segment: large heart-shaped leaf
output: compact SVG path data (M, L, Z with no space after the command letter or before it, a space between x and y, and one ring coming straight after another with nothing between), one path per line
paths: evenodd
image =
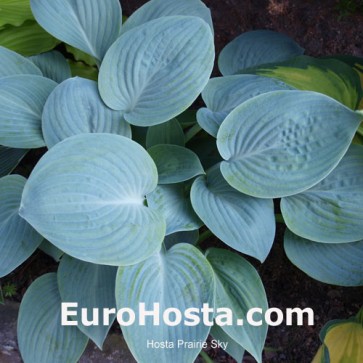
M161 17L177 15L185 15L201 17L210 27L213 32L213 25L210 11L201 0L196 0L151 0L142 6L131 15L127 20L122 29L122 33L123 33L135 27L143 24L147 22Z
M77 362L85 349L88 341L87 337L75 326L61 326L61 299L58 288L56 273L48 273L35 280L24 295L20 306L17 329L19 350L25 363L50 363Z
M5 147L0 145L0 177L6 176L7 175L14 169L29 150L25 149L18 149Z
M30 57L29 59L40 68L44 76L53 80L58 83L60 83L67 79L71 77L71 72L70 67L66 59L60 52L56 51L52 51L40 54Z
M243 103L230 113L220 127L217 137L217 146L221 155L226 161L222 161L221 168L222 174L229 184L241 192L257 197L268 198L277 198L299 193L315 185L330 173L339 162L346 152L360 123L362 116L356 113L329 97L315 92L290 90L292 91L274 91L257 96Z
M111 309L116 307L115 294L115 283L117 268L113 266L98 265L78 260L66 255L62 257L58 272L58 285L62 301L67 302L77 302L78 306L72 311L77 311L77 316L75 320L78 321L82 315L81 309L85 308L88 312L87 316L88 322L93 323L96 316L98 324L86 326L79 322L78 327L82 332L95 342L100 349L101 349L108 332L117 314L110 314L109 319L109 324L104 324L103 317L103 312L105 308ZM93 309L100 309L98 314L93 314Z
M0 61L1 65L0 70L0 77L15 75L20 74L27 74L42 75L42 73L38 67L32 62L28 59L15 52L1 46L0 47Z
M145 150L135 142L122 136L109 134L81 134L66 139L56 145L43 156L34 169L24 189L20 214L52 243L71 256L90 262L117 266L137 263L159 250L165 234L165 221L159 213L144 206L144 196L154 190L157 184L157 173L155 165Z
M268 199L257 199L241 193L234 189L225 181L220 172L219 165L217 165L208 171L206 177L202 176L197 178L194 182L191 191L191 201L194 209L198 215L210 230L219 238L229 246L239 251L255 257L262 261L266 258L271 248L274 239L275 231L275 222L273 204L272 200Z
M122 21L122 13L120 4L118 0L109 0L105 1L91 0L54 0L50 1L46 0L30 0L31 8L35 18L40 25L51 34L57 38L69 44L78 48L100 60L102 59L107 50L119 35Z
M207 85L203 91L202 96L207 108L200 108L197 113L197 119L200 126L211 135L216 137L219 128L226 116L236 107L245 101L260 94L278 90L292 89L292 87L280 81L266 77L251 75L231 75L233 76L219 77L210 79Z
M300 236L317 242L336 243L342 243L363 240L363 146L355 145L351 145L348 151L335 169L324 179L316 185L302 193L281 199L281 210L286 224L291 231Z
M220 249L213 248L206 251L206 256L214 271L216 279L216 309L221 308L228 308L232 310L233 314L234 324L221 326L222 329L234 340L253 355L258 362L262 362L262 353L267 333L267 324L263 323L259 326L254 326L250 324L246 324L246 317L249 310L258 306L264 313L268 307L266 294L261 280L257 272L252 265L240 256L232 252ZM243 320L243 329L241 324Z
M146 138L146 148L149 148L155 145L164 144L170 144L174 145L185 146L184 134L181 126L177 119L174 118L164 123L157 125L149 127L147 131Z
M325 283L343 286L359 286L363 285L363 272L362 268L363 262L363 241L347 243L337 243L331 244L314 242L300 237L287 230L284 239L284 247L287 255L291 262L310 276L315 279Z
M5 146L19 148L38 148L45 145L41 128L41 116L44 105L49 95L56 86L57 83L47 78L41 76L24 74L0 78L0 143Z
M183 147L175 145L156 145L147 150L157 166L159 177L158 184L166 184L179 183L190 179L198 175L204 174L204 170L197 155L192 151Z
M0 179L0 278L11 272L29 257L33 253L43 240L43 237L36 232L27 222L18 215L18 211L20 206L21 197L26 180L25 178L19 175L9 175Z
M42 116L42 127L44 138L46 145L50 148L60 141L70 136L82 133L112 133L122 135L127 137L131 137L131 129L129 124L124 121L120 112L112 110L105 105L99 95L96 82L82 78L76 77L68 79L57 86L48 98L45 104Z
M149 126L162 123L176 116L189 107L206 85L213 67L214 55L213 36L207 24L199 18L188 16L169 16L154 20L134 28L122 35L109 49L101 65L99 77L99 87L101 96L106 104L113 109L123 111L125 119L133 125L142 126Z
M352 67L336 59L322 59L305 56L300 56L291 60L284 62L262 66L252 70L247 70L248 74L252 72L259 75L276 78L300 90L310 90L325 94L337 100L352 109L357 109L362 96L362 89L359 76Z
M166 221L166 235L168 235L180 231L188 231L200 228L203 224L195 213L192 207L185 183L175 183L177 184L164 185L160 185L151 193L147 197L148 205L150 208L158 210L164 217Z
M6 26L0 33L0 45L17 52L25 56L29 56L49 51L59 44L59 40L55 38L47 32L34 20L30 20L19 26Z
M221 72L224 76L234 74L238 71L248 68L257 66L261 64L284 61L304 53L304 49L299 46L296 42L284 34L268 30L256 30L244 33L237 37L224 47L220 54L218 61L218 65Z
M143 363L147 362L176 363L193 363L201 349L197 347L186 347L178 345L180 341L189 342L203 342L208 336L210 326L203 323L201 310L204 304L208 304L213 310L214 304L215 283L212 269L207 260L198 249L188 244L179 244L166 251L162 250L145 261L136 265L119 268L116 280L116 298L117 308L131 308L135 313L136 320L134 324L129 326L122 326L122 331L129 348L138 362ZM140 324L140 303L145 303L145 309L150 311L155 309L160 312L160 319L159 324L153 324L153 317L146 317L144 325ZM182 315L182 322L174 326L167 325L164 317L169 317L170 321L174 321L175 313L167 314L169 308L178 309ZM151 349L149 345L153 342L169 341L173 346L166 349ZM199 324L190 325L182 323L184 321L192 322L186 316L186 309L194 309L192 314ZM212 325L213 316L208 315Z

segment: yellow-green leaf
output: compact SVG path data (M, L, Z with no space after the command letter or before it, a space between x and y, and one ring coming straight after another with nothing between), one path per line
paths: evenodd
M30 0L1 0L0 11L0 26L4 25L9 24L16 26L21 25L25 20L34 19L30 8Z
M30 56L48 51L54 48L60 41L53 37L42 28L33 20L30 20L18 27L7 25L0 33L0 45L10 49L25 56Z
M73 77L80 76L78 77L86 78L92 80L97 81L98 77L98 69L94 67L86 65L85 63L81 62L77 62L72 60L68 60L69 65L70 65L72 76Z
M327 361L325 360L326 354L326 347L323 345L321 345L313 359L311 363L324 363Z
M323 343L313 360L312 363L348 363L363 362L363 305L356 316L345 320L333 320L328 322L323 328L320 333L320 338Z
M329 351L330 363L344 363L363 362L363 325L356 321L348 321L331 326L328 330L325 336L324 343Z
M357 109L362 96L362 90L358 73L349 65L341 61L334 59L318 59L306 56L300 56L285 62L270 64L247 70L243 73L251 73L264 76L276 78L300 90L308 90L323 93L337 100L352 109Z
M325 58L330 59L335 59L345 63L354 69L357 73L359 77L360 81L361 90L363 90L363 58L350 55L336 55L338 56L329 57L331 56ZM363 95L362 93L361 98L359 104L357 108L360 110L363 109Z
M97 62L96 62L95 58L88 54L80 50L79 49L67 44L65 44L65 45L67 52L71 53L76 61L80 61L83 62L88 65L93 66L97 66Z

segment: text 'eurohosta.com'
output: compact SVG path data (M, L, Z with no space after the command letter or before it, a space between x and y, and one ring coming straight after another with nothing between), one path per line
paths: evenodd
M140 303L137 310L127 307L116 310L116 308L94 308L90 309L86 308L79 308L77 302L63 302L61 308L61 324L64 326L75 326L80 323L85 326L109 325L112 317L116 314L116 318L120 326L128 326L136 324L142 326L151 324L157 326L164 324L170 326L176 326L180 325L191 326L196 326L200 324L211 326L215 324L219 326L243 326L246 324L253 326L260 326L264 324L271 326L276 326L284 324L288 326L295 325L299 326L306 325L314 325L314 311L310 308L288 308L284 310L272 307L264 311L260 308L256 307L248 310L244 317L236 317L231 309L224 307L214 308L205 303L201 308L193 307L188 308L183 311L174 307L169 307L161 310L160 303L154 303L152 308L146 308L146 303Z

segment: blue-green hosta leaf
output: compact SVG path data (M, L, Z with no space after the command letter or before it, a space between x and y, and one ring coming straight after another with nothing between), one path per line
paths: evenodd
M2 177L9 174L18 164L28 151L27 149L17 149L5 147L0 145L0 177Z
M298 236L287 230L284 239L284 245L285 251L290 261L307 274L317 280L325 283L343 286L359 286L363 285L363 240L357 242L333 244L314 242Z
M30 56L48 51L52 49L61 42L47 32L34 20L27 21L19 27L15 26L8 26L0 31L0 45L10 49L24 56Z
M157 125L149 127L147 131L146 138L146 147L149 148L155 145L162 144L171 144L175 145L184 146L185 144L183 129L177 119L174 118L167 122Z
M189 149L175 145L156 145L147 150L157 166L159 178L158 183L161 184L166 184L179 183L190 179L198 175L204 174L204 170L197 155Z
M191 191L191 200L193 208L201 219L214 234L225 243L238 251L255 257L264 262L270 250L274 239L275 231L275 222L273 204L272 200L268 199L257 199L241 193L234 189L225 181L220 172L219 165L217 165L208 171L206 176L198 177L194 182Z
M299 46L296 42L284 34L268 30L256 30L244 33L237 37L224 47L220 54L218 61L219 69L223 76L233 74L240 70L268 63L284 61L304 53L304 49Z
M126 121L138 126L150 126L165 122L176 116L189 107L204 88L212 71L214 59L214 47L212 34L207 24L201 18L186 16L171 16L157 19L130 30L121 36L109 49L101 65L99 77L99 86L101 97L110 108L123 111Z
M0 144L10 147L19 148L38 148L45 145L41 128L41 116L45 102L57 83L47 78L36 75L27 75L23 74L0 78Z
M16 26L19 26L25 21L33 18L32 12L31 12L29 0L1 0L0 17L0 27L9 24Z
M192 207L189 196L186 191L186 187L185 183L175 183L177 184L163 185L158 185L156 189L147 196L148 206L152 209L159 211L164 217L166 221L166 235L168 235L180 231L188 231L200 228L203 224L195 213Z
M210 333L212 337L216 340L220 340L219 341L228 343L227 347L226 347L225 351L237 361L237 363L241 363L244 355L245 351L242 347L225 332L222 328L217 325L213 325L213 326Z
M147 22L161 17L177 15L196 16L204 20L210 27L213 33L213 25L210 11L201 0L197 0L151 0L142 6L129 17L123 26L122 33L123 33L135 27L143 24Z
M198 122L201 127L212 136L216 137L219 127L227 115L236 107L245 101L260 94L278 90L294 89L281 81L270 78L252 75L231 75L233 76L219 77L210 79L206 87L202 92L202 96L207 108L202 108L198 110L197 117Z
M309 90L325 94L337 100L352 109L356 109L358 106L362 97L362 89L358 73L351 67L343 62L333 59L322 59L305 56L299 56L286 62L274 63L260 66L255 69L248 70L245 72L276 78L300 90Z
M123 335L132 353L138 362L183 363L192 363L201 349L178 347L178 339L186 342L203 341L207 338L210 328L202 322L194 326L188 326L182 323L175 326L168 326L164 321L163 316L167 308L175 308L180 310L184 316L186 309L194 308L201 309L204 303L214 308L214 300L215 284L213 272L207 260L197 248L188 244L179 244L167 251L162 251L152 256L145 261L136 265L119 268L116 280L116 298L117 308L130 308L135 311L136 319L135 324L128 326L122 326ZM145 303L145 310L151 310L159 303L160 315L160 325L154 325L152 317L146 317L146 323L143 327L139 322L139 307L141 302ZM168 341L174 343L174 348L164 349L151 349L147 347L147 341ZM201 312L193 312L194 317L201 318ZM170 319L174 320L175 314L170 314Z
M4 47L0 46L0 65L1 63L0 72L0 77L2 77L20 74L27 74L42 75L41 70L32 62L28 59L17 53Z
M57 262L59 262L64 253L63 251L59 249L48 241L44 239L38 248L45 253L51 257Z
M286 224L291 231L300 236L317 242L334 243L342 243L363 240L363 146L351 145L346 154L335 169L324 179L319 183L302 193L281 199L281 210Z
M61 299L58 288L56 273L48 273L36 279L28 289L23 298L20 307L17 327L19 348L22 357L25 363L50 363L77 362L85 349L88 341L87 337L75 326L61 326Z
M124 121L120 112L112 110L105 105L99 95L96 81L76 77L68 79L57 86L48 98L45 104L42 116L42 127L44 139L49 149L60 141L70 136L82 133L113 133L131 138L131 129L129 124Z
M165 236L164 243L166 249L169 249L175 245L181 243L186 243L194 245L196 244L199 238L199 230L193 230L191 231L184 231L173 233L169 235Z
M76 321L82 316L81 309L85 307L88 311L87 321L91 323L96 315L98 319L98 324L94 325L86 326L79 322L78 327L82 332L95 342L100 349L101 349L108 332L117 314L110 314L108 326L103 324L103 308L116 308L115 293L115 281L117 268L113 266L98 265L81 261L65 255L62 259L57 273L59 290L62 301L67 302L78 302L78 307L74 309L77 313ZM93 314L94 308L99 309L99 314Z
M120 266L140 262L159 250L165 234L165 221L159 213L144 206L144 196L154 190L157 184L157 171L154 163L145 150L135 142L122 136L110 134L79 134L64 140L56 145L45 154L35 167L24 189L20 214L52 243L68 254L82 260L95 263Z
M119 35L122 21L122 13L120 4L118 0L109 0L105 1L93 0L54 0L50 1L46 0L30 0L31 8L35 18L40 25L51 34L57 38L71 45L76 47L102 61L102 59L107 50Z
M230 113L220 127L217 137L217 146L223 159L221 170L224 177L230 185L242 192L253 196L265 198L276 198L296 194L305 190L316 184L329 174L339 162L346 152L360 123L361 116L329 97L315 92L289 90L291 91L276 91L263 94L246 101Z
M233 252L221 249L212 248L206 252L206 256L214 271L216 279L216 308L229 308L233 311L234 324L221 326L222 329L233 339L251 354L258 362L262 362L262 353L267 333L267 325L263 322L261 326L254 326L246 323L246 315L250 309L258 307L264 312L268 309L267 297L261 280L256 270L250 263L240 256ZM244 323L243 328L236 319L243 319Z
M19 175L9 175L0 179L0 277L3 277L12 271L28 258L36 249L42 241L43 237L36 232L29 224L18 215L18 211L20 206L21 197L26 180L25 178Z
M58 83L60 83L67 79L71 77L71 70L69 64L65 58L60 52L56 51L52 51L36 55L29 58L32 62L40 68L44 76L49 78L53 80Z
M211 111L210 109L206 108L203 107L198 110L197 115L197 119L198 123L202 129L203 129L209 134L214 137L216 137L219 128L221 124L225 118L228 114L228 112L224 111Z

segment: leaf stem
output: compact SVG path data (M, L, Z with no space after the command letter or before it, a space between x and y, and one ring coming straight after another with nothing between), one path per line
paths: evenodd
M357 314L356 317L357 321L363 325L363 305Z
M209 230L204 231L201 235L200 235L196 245L198 246L207 239L212 236L213 236L213 233Z
M214 361L209 357L207 353L202 350L201 349L200 356L203 358L204 362L209 363L214 363Z
M275 218L276 222L281 224L285 224L284 218L283 218L282 214L277 213L276 215L275 213Z
M4 305L5 304L2 290L1 283L0 284L0 304Z
M357 130L357 133L361 136L363 136L363 124L362 122Z
M199 133L202 129L199 125L200 124L196 123L186 132L185 137L185 143L189 142L193 137Z
M266 346L262 349L266 352L280 352L281 350L281 348L277 348L269 347Z

